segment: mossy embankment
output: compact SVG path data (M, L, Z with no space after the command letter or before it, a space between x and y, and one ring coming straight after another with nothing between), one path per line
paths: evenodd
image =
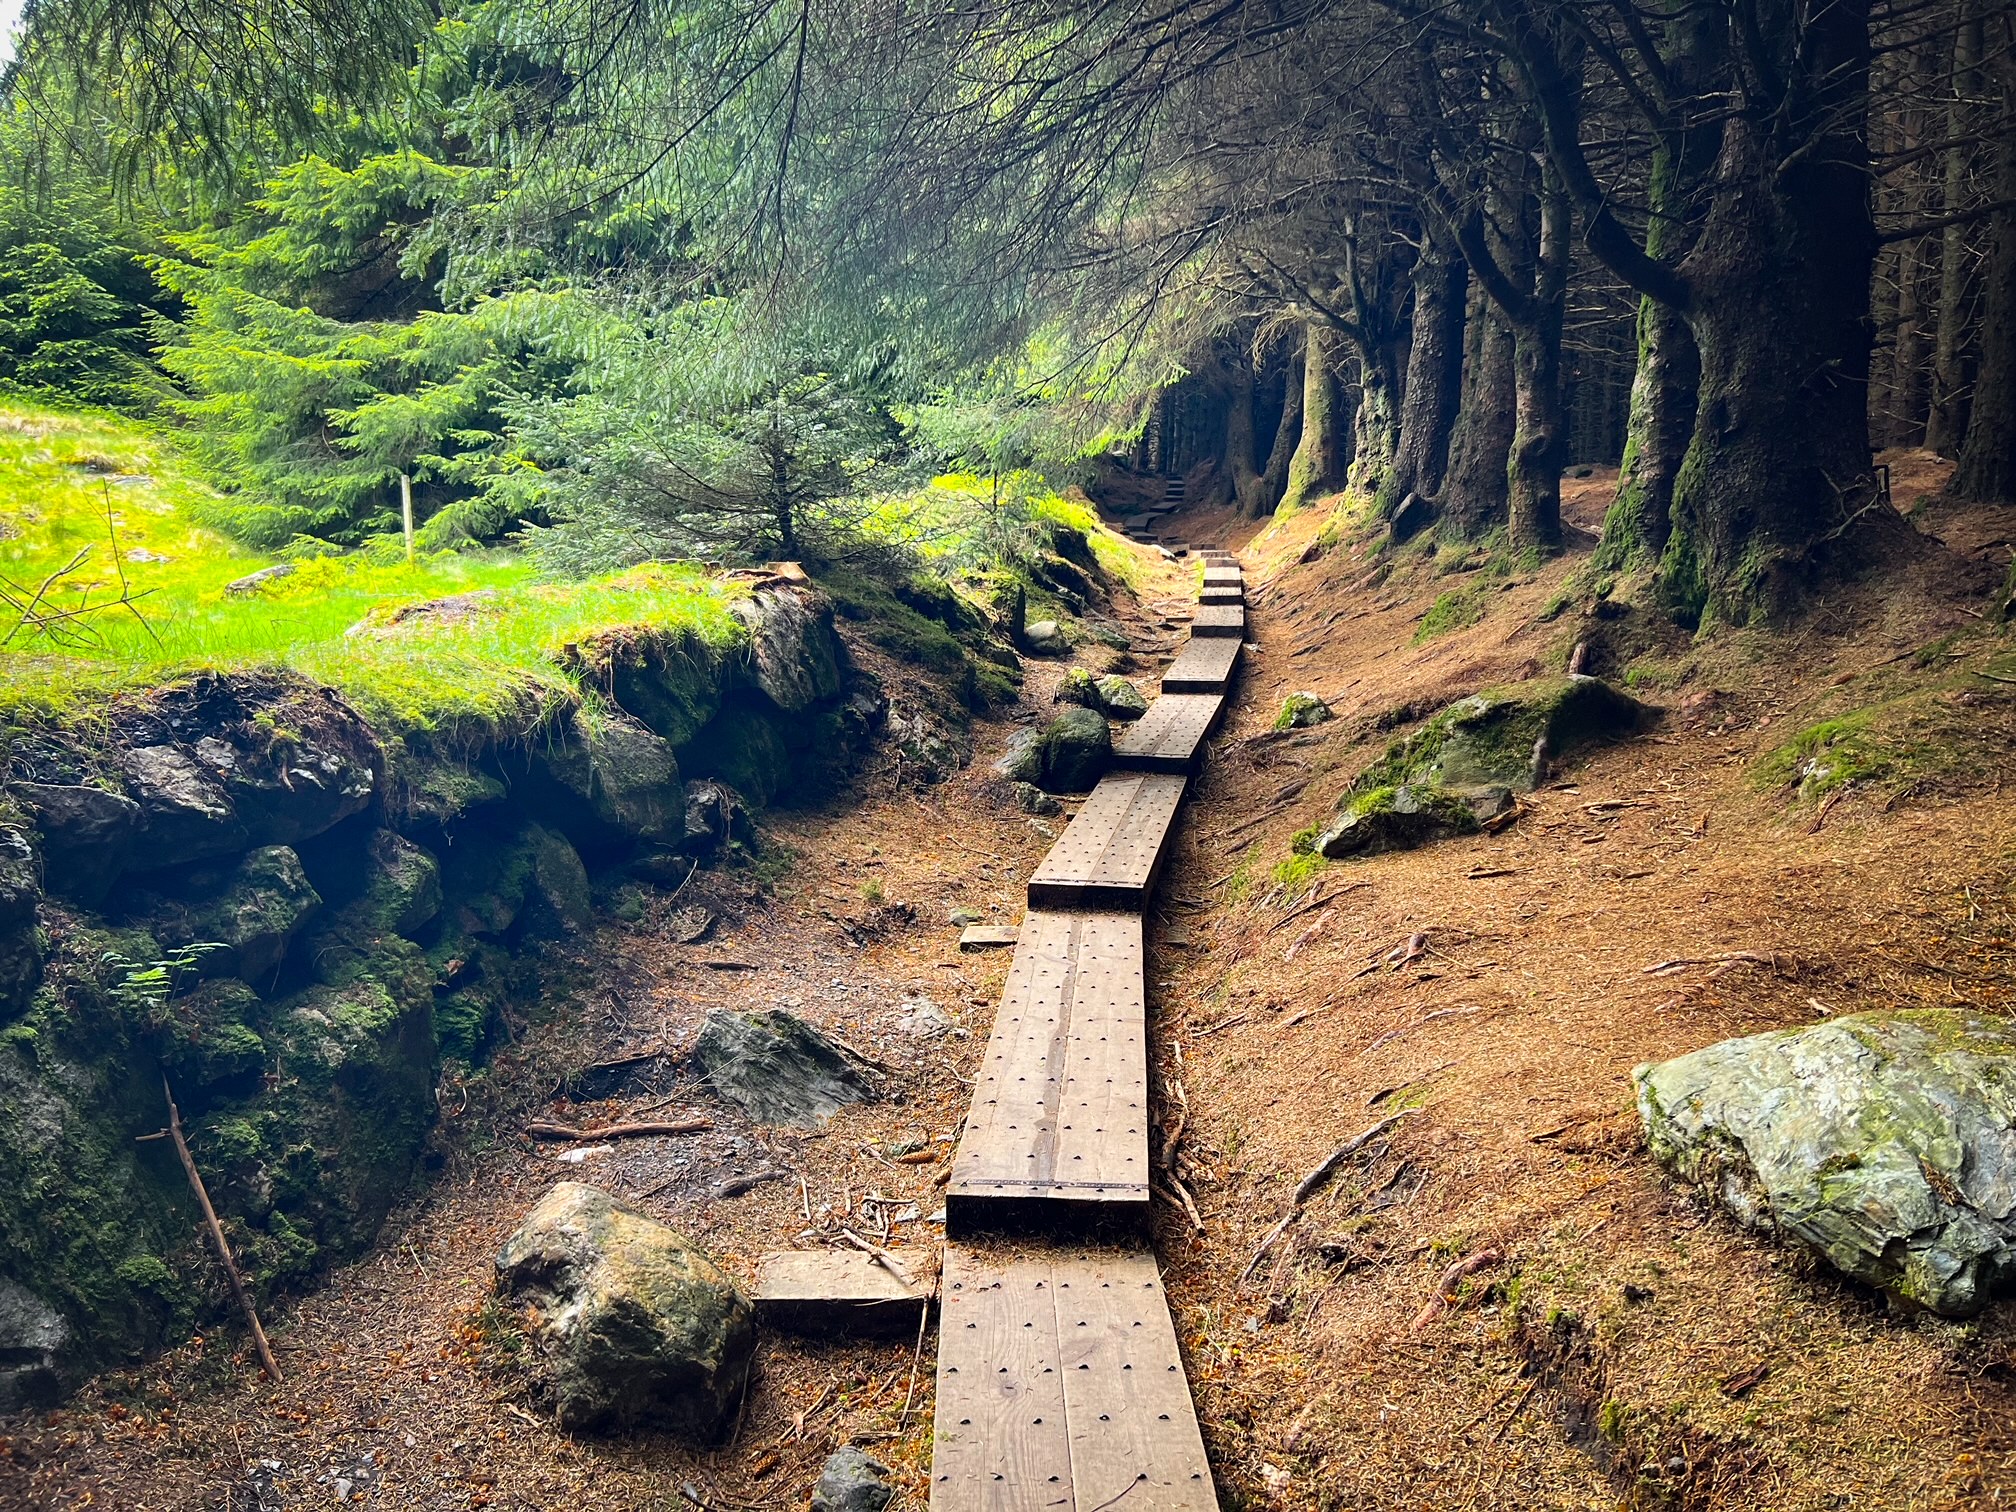
M766 808L828 801L887 745L903 780L940 778L967 758L970 719L1017 696L1016 638L1029 605L1089 616L1112 590L1086 538L1066 522L1048 522L1035 565L948 578L893 550L840 567L726 572L654 564L582 583L539 582L506 555L397 561L251 558L189 521L190 481L165 440L113 421L13 410L0 434L0 471L25 481L0 570L78 605L143 593L58 635L22 628L0 682L0 1098L19 1114L0 1125L0 1401L47 1398L86 1372L184 1335L224 1304L174 1153L142 1138L165 1123L164 1078L258 1297L303 1286L330 1262L368 1248L390 1210L439 1155L437 1089L482 1081L490 1049L517 1019L562 1009L580 970L565 943L597 928L597 905L711 865L767 867L757 820Z

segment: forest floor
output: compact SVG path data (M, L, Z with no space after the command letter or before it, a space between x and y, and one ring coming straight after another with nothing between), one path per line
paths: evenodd
M1977 615L2016 526L2006 512L1914 512L1957 551L1822 606L1795 631L1688 639L1555 607L1583 562L1612 482L1601 473L1569 486L1570 554L1531 571L1483 554L1404 552L1383 573L1349 544L1298 564L1324 520L1314 512L1274 527L1192 517L1192 534L1244 549L1257 648L1184 820L1151 933L1149 980L1159 1074L1187 1093L1185 1157L1205 1229L1158 1210L1156 1236L1207 1442L1227 1506L1377 1509L1920 1509L2004 1506L2016 1497L2016 1315L2007 1303L1970 1324L1900 1314L1791 1251L1749 1236L1661 1176L1641 1147L1628 1070L1725 1037L1888 1004L2016 1005L2016 812L2003 789L2016 722L2008 644ZM891 1462L909 1508L925 1505L933 1351L908 1339L820 1344L770 1337L733 1443L705 1455L656 1439L570 1439L541 1420L511 1363L512 1320L485 1306L491 1256L546 1184L575 1176L607 1186L690 1233L746 1281L763 1249L832 1242L842 1222L905 1247L935 1244L938 1187L1009 957L958 952L952 907L1013 921L1026 875L1049 844L987 770L1010 726L983 726L971 769L921 796L872 780L850 809L777 822L796 859L772 895L714 873L577 951L591 980L505 1051L500 1075L466 1107L446 1088L448 1169L362 1260L272 1320L286 1384L258 1382L234 1336L210 1338L98 1383L0 1445L0 1506L247 1511L332 1504L417 1508L797 1507L828 1452L854 1441ZM1394 732L1456 697L1562 665L1575 641L1667 715L1653 735L1601 752L1539 791L1506 831L1327 869L1285 892L1272 870ZM679 1059L709 1007L780 1004L834 1028L890 1068L887 1095L810 1134L752 1129L683 1080ZM526 1117L640 1110L660 1101L711 1113L707 1134L627 1142L572 1164L515 1136ZM1343 1140L1398 1112L1407 1115L1241 1280L1297 1179ZM1774 756L1823 721L1857 753L1853 782L1808 802L1770 781ZM1189 584L1167 570L1123 620L1141 641L1144 681ZM1321 693L1339 718L1283 737L1268 730L1285 694ZM584 1083L607 1102L546 1104L545 1093L582 1065L663 1050ZM670 916L698 901L721 916L702 944L673 944ZM940 1039L914 1035L920 996L958 1025ZM1058 668L1033 664L1023 712L1043 710ZM787 1175L718 1201L714 1182L772 1168ZM1899 506L1938 474L1898 458ZM1448 1307L1427 1307L1452 1264L1475 1265ZM934 1164L885 1158L909 1139L932 1141Z

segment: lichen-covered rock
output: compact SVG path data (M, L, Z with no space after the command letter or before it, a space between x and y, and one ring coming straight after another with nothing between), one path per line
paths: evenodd
M322 833L368 805L376 794L382 760L375 737L363 720L331 692L284 675L205 673L118 703L110 715L119 772L143 819L126 856L128 870L145 871L267 845L293 845Z
M856 1447L847 1446L838 1450L825 1461L812 1493L812 1512L883 1512L894 1500L897 1490L890 1480L890 1467Z
M684 747L715 715L720 708L726 674L721 653L691 634L643 633L628 629L612 631L577 648L584 665L609 687L617 705L677 748Z
M1405 785L1395 788L1380 788L1359 796L1334 820L1314 836L1310 849L1331 860L1410 849L1447 837L1475 832L1480 824L1470 805L1457 795L1438 788Z
M755 1341L752 1307L741 1291L691 1240L594 1188L568 1181L550 1190L505 1243L495 1263L496 1294L528 1308L536 1385L563 1429L574 1431L661 1427L696 1443L716 1442L732 1421L747 1388Z
M1087 668L1074 666L1065 671L1053 694L1053 702L1091 708L1100 708L1100 701L1094 676Z
M101 902L126 863L131 842L141 825L141 807L125 794L95 785L20 783L11 790L29 811L43 840L44 882L50 892L91 907Z
M605 714L592 720L576 710L554 738L534 748L530 802L547 806L543 815L579 845L593 852L614 853L639 844L678 843L683 825L683 790L677 757L670 743L629 717Z
M1330 721L1335 715L1326 702L1314 693L1299 691L1288 695L1272 727L1279 731L1307 728Z
M395 770L395 806L404 823L422 826L448 834L472 813L505 800L509 792L501 779L481 766L442 758L408 755L403 755Z
M840 696L843 685L843 653L833 627L833 605L824 595L809 589L773 588L760 590L729 605L729 611L748 632L746 677L782 712L795 714Z
M1049 723L1042 736L1042 778L1040 785L1051 791L1077 792L1089 790L1103 773L1111 753L1110 729L1104 717L1090 710L1068 707Z
M18 826L0 824L0 1015L10 1016L25 1008L41 977L42 957L37 922L40 893L35 852L26 835Z
M1951 1009L1860 1013L1813 1026L1729 1040L1632 1073L1651 1152L1668 1170L1708 1191L1742 1224L1799 1241L1850 1276L1942 1315L1970 1316L2016 1285L2016 1025L2003 1018Z
M732 840L748 841L752 833L747 814L734 790L722 782L701 778L685 785L679 849L691 854L711 855Z
M268 983L298 931L322 904L294 849L274 845L251 850L231 863L205 863L167 878L153 878L162 888L132 889L120 895L121 912L144 927L170 953L192 946L216 946L200 956L199 969L206 976L235 976L256 985Z
M1053 657L1068 655L1071 648L1069 639L1061 625L1056 620L1041 620L1025 623L1019 645L1031 655Z
M1014 794L1017 807L1024 813L1041 816L1053 816L1061 814L1063 810L1061 802L1032 783L1018 780L1014 785Z
M927 784L940 784L955 775L972 759L969 738L936 715L907 701L892 707L888 717L888 730L902 776L915 778Z
M1132 681L1116 674L1108 674L1097 678L1094 685L1100 711L1112 718L1127 721L1141 718L1147 711L1148 703Z
M213 1095L225 1092L244 1094L256 1090L266 1063L266 1047L252 1024L263 1017L264 1005L252 987L234 978L205 983L186 995L177 998L151 1038L156 1053L183 1103L185 1114L199 1111Z
M824 1121L841 1106L871 1098L876 1090L865 1071L843 1048L818 1029L786 1011L773 1009L742 1013L716 1009L709 1012L695 1044L692 1058L715 1092L763 1123L811 1126Z
M1544 679L1467 697L1436 714L1419 732L1396 742L1352 784L1354 793L1404 785L1458 788L1495 784L1526 792L1567 759L1591 747L1631 736L1658 719L1658 712L1594 677L1569 676Z

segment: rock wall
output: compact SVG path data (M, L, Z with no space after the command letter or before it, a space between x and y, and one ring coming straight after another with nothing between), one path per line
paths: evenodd
M135 1143L164 1124L163 1077L174 1088L198 1161L256 1287L268 1294L366 1247L425 1161L443 1060L479 1061L508 1002L537 990L541 944L591 925L590 869L666 875L671 858L714 853L748 835L739 807L822 795L842 781L887 709L873 681L853 670L822 593L791 585L761 587L733 606L744 635L725 651L652 627L610 634L565 653L598 698L562 713L529 742L448 753L385 742L337 696L286 674L204 674L120 700L87 727L9 733L0 804L0 1106L0 1406L55 1397L76 1375L181 1336L220 1304L181 1168L163 1143Z

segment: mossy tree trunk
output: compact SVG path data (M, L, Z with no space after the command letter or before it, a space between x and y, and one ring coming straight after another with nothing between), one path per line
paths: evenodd
M1290 360L1284 377L1283 408L1268 459L1252 498L1247 503L1246 512L1256 517L1274 512L1282 500L1288 481L1290 464L1297 450L1301 436L1304 387L1304 366L1302 353L1298 350Z
M1406 376L1393 463L1376 501L1379 516L1389 517L1410 492L1433 498L1441 488L1448 460L1451 432L1460 405L1468 267L1459 257L1430 245L1417 262L1413 274L1413 316Z
M1341 400L1335 367L1343 345L1342 335L1324 322L1310 321L1305 332L1301 435L1289 465L1280 508L1296 510L1338 481L1342 473Z
M1935 335L1925 445L1943 457L1957 458L1965 437L1974 366L1972 277L1974 258L1969 243L1970 228L1956 220L1942 229L1938 321ZM1962 0L1962 16L1954 34L1945 128L1948 145L1943 155L1943 214L1957 218L1968 208L1978 147L1974 140L1983 34L1980 0Z
M1354 491L1376 499L1383 498L1389 488L1397 456L1401 425L1398 363L1391 347L1357 342L1360 363L1359 399L1353 418L1354 447L1348 473L1348 484Z
M1466 539L1479 539L1504 525L1507 506L1507 466L1514 426L1513 344L1511 330L1477 284L1472 286L1465 332L1462 403L1452 431L1447 468L1440 499L1443 527Z
M1572 212L1567 197L1546 173L1538 195L1538 222L1530 282L1531 292L1512 317L1515 400L1515 427L1508 463L1508 533L1514 546L1552 552L1561 547L1560 478L1567 459L1567 426L1561 391L1561 348L1571 247Z
M1256 373L1243 362L1226 368L1225 416L1220 469L1213 490L1213 505L1235 505L1246 513L1256 513L1252 506L1259 490L1260 474L1255 464L1255 401Z

